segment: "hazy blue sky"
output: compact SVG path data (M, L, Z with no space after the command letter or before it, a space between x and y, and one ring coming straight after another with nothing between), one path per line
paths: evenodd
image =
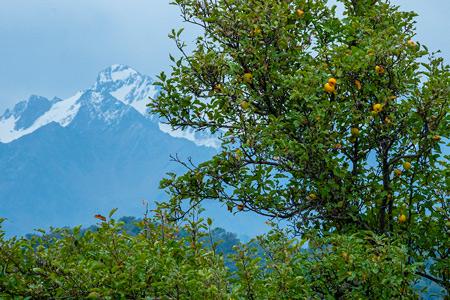
M170 0L0 0L0 112L8 106L33 94L64 97L70 96L74 91L88 87L95 79L96 75L102 68L115 63L127 64L146 74L153 75L168 67L168 52L175 51L167 35L171 28L181 26L177 8L169 5ZM450 61L450 23L447 18L450 7L450 0L396 0L392 2L402 5L405 10L416 10L420 15L418 22L418 40L424 42L433 50L441 49L445 57ZM194 33L188 31L187 35L192 37Z

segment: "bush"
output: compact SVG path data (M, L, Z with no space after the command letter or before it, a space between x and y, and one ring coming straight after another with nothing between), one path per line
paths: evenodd
M415 297L411 285L414 280L414 266L403 264L407 256L406 248L400 244L366 231L347 236L341 235L331 235L325 238L308 240L309 248L304 247L307 241L291 238L287 232L277 229L248 243L236 246L229 257L232 267L228 268L225 263L225 256L217 251L218 244L208 237L212 231L211 222L194 218L180 225L168 224L162 216L154 219L144 219L139 225L141 229L138 235L130 235L123 227L125 222L118 222L113 219L101 221L96 231L82 232L79 227L72 229L54 229L48 234L26 238L5 239L4 233L0 233L0 297L40 299L44 298L137 299L391 299L410 299Z

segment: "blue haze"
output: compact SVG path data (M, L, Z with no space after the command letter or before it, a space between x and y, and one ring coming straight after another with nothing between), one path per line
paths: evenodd
M130 106L112 96L113 92L124 86L139 87L140 82L147 78L140 74L131 75L121 80L110 81L122 70L130 70L125 66L115 66L102 71L94 85L82 93L77 101L79 109L70 123L64 127L55 122L48 123L31 134L26 135L9 143L0 143L0 217L6 217L5 228L8 236L28 233L37 228L72 226L80 224L89 225L95 221L93 215L97 213L107 214L114 207L119 208L118 215L142 216L145 211L144 200L152 206L153 202L167 199L165 193L158 189L160 179L168 172L182 173L186 170L179 165L170 161L169 154L179 154L183 160L190 156L197 164L215 154L214 148L201 147L187 140L173 137L159 129L157 120L146 117ZM215 224L240 235L257 235L267 230L263 220L244 213L236 217L219 205L206 203L207 214L215 219ZM47 112L53 104L57 105L62 99L55 98L50 100L44 97L32 96L27 101L19 103L11 110L6 111L2 118L13 116L17 119L15 125L16 129L27 128L41 115Z

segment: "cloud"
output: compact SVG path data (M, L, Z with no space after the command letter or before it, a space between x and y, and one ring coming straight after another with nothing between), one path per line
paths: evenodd
M183 138L193 142L197 145L202 146L210 147L216 149L220 147L220 141L215 137L207 135L203 136L199 136L195 131L191 129L183 130L173 130L170 125L159 123L160 130L176 138Z

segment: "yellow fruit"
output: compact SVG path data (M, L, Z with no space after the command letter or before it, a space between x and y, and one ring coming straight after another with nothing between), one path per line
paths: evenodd
M351 129L351 135L354 136L358 136L360 134L360 130L357 128L355 127Z
M244 205L242 204L238 204L237 207L238 211L243 211L244 209Z
M385 72L385 70L383 66L377 65L375 68L375 72L380 75L384 74Z
M390 120L387 116L384 121L385 121L386 124L392 124L391 118Z
M217 92L221 92L223 90L223 86L220 84L216 84L214 87L214 91Z
M326 83L324 86L324 88L325 92L329 93L333 93L335 92L335 88L334 85L330 84L331 83Z
M246 72L243 76L243 81L246 83L251 83L253 81L253 77L252 73L247 72L247 74Z
M360 81L359 80L355 80L355 85L358 90L360 90L362 87L362 85Z
M304 16L304 11L301 9L297 9L296 11L296 15L300 18Z
M252 33L255 35L257 35L261 34L262 30L261 32L261 29L258 27L254 29Z
M416 43L411 39L407 41L408 46L411 47L416 47Z
M308 198L311 200L316 200L317 199L317 195L314 193L312 193L308 195Z
M383 105L379 103L377 103L373 105L373 111L377 113L381 112L383 108Z
M342 144L338 143L334 145L334 149L337 149L338 150L342 148Z
M330 78L328 81L329 84L333 86L335 86L337 82L338 81L334 78Z
M399 219L399 223L405 223L407 219L407 217L403 214L400 215L398 221Z
M242 101L240 104L241 108L245 110L247 110L250 106L249 102L245 101Z
M411 169L411 163L406 161L406 162L403 163L403 166L405 170L407 170Z
M434 141L439 142L441 139L442 138L438 135L434 135L433 138Z
M396 176L401 176L402 175L402 171L400 169L396 169L395 168L394 173Z

